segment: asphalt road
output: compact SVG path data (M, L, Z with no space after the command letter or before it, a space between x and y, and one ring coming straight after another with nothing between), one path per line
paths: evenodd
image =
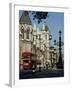
M60 77L64 77L64 70L51 70L39 71L33 72L30 70L26 71L28 70L24 71L20 71L19 75L19 79L26 79L39 78L47 78Z

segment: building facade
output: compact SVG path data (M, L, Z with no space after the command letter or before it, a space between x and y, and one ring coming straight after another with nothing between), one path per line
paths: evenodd
M43 69L45 66L45 69L49 61L49 55L50 57L49 52L49 33L48 26L46 25L43 26L45 27L41 30L36 30L38 29L33 27L38 27L34 24L34 26L32 26L31 19L30 21L29 13L26 11L24 11L19 21L19 58L20 64L24 64L23 63L26 59L26 63L29 58L29 63L32 59L33 64L37 67L36 68L42 67ZM25 56L26 58L24 58ZM26 56L27 54L27 57Z

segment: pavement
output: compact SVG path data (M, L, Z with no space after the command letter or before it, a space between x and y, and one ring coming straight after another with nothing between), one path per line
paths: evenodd
M64 77L64 70L60 69L58 70L49 70L39 71L35 71L35 72L31 70L27 70L21 71L19 73L19 79L26 79L39 78L47 78L60 77Z

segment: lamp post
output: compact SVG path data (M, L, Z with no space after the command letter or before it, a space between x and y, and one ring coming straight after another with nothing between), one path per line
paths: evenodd
M56 40L54 40L54 45L58 45L59 47L59 56L58 61L56 65L58 69L63 69L63 65L62 54L62 50L63 42L61 40L61 30L59 30L59 42L56 43Z
M62 48L61 45L62 47L61 36L61 31L59 31L59 57L57 65L57 68L62 69L63 69L63 65L62 58L62 50L61 52Z

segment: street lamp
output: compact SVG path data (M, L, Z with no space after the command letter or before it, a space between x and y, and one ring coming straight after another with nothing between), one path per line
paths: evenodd
M57 68L62 69L63 69L63 65L62 58L62 50L61 52L62 48L61 46L62 46L61 42L62 44L61 39L61 31L59 31L59 59L57 64Z
M56 40L54 40L54 45L56 45Z
M54 40L54 45L60 46L59 47L59 56L58 61L56 65L58 69L63 69L63 65L62 56L62 50L63 42L61 40L61 30L59 30L59 42L56 42L56 40Z
M49 35L49 40L52 40L52 35Z

